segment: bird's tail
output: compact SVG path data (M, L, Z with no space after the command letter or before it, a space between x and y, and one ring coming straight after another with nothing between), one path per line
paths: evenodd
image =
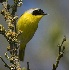
M26 45L21 45L20 43L19 55L19 59L20 61L24 61L25 51L25 49Z

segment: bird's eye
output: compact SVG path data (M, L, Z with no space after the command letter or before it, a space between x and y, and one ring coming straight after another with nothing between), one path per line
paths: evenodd
M35 15L43 15L44 14L43 10L39 9L38 10L34 10L32 14Z

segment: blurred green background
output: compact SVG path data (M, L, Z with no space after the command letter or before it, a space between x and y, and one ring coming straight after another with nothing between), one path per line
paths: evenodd
M52 66L54 62L55 63L58 52L58 48L57 45L59 42L60 44L65 34L66 36L66 38L67 40L64 45L66 46L65 53L64 52L64 57L62 58L61 59L58 67L57 70L69 70L69 38L68 40L69 36L69 1L67 0L23 0L23 4L22 6L18 8L16 15L18 15L20 17L23 12L31 8L40 8L44 10L44 12L48 13L49 15L43 17L41 21L40 20L39 25L37 31L36 31L34 36L27 45L25 53L25 57L24 62L19 62L21 63L21 67L25 67L28 65L25 63L29 62L30 64L30 70L52 70ZM6 53L6 47L9 45L5 38L1 35L0 36L0 57L1 55L8 64L9 62L4 56L5 51ZM6 24L3 16L1 14L0 16L0 24L2 24L7 30L7 24ZM8 70L8 69L4 67L3 63L0 59L0 70ZM9 0L10 5L11 4L13 3L12 0ZM2 6L0 3L0 11L2 10Z

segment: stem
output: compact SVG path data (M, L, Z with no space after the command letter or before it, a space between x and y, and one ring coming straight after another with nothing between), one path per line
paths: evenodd
M1 56L0 55L0 59L4 62L5 65L4 66L10 69L9 65L5 62Z

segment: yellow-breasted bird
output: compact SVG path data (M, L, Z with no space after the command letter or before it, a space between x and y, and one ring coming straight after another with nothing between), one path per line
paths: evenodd
M38 24L41 19L44 15L48 15L44 13L43 10L42 10L38 8L32 8L34 9L30 9L23 14L22 15L18 20L16 27L17 27L17 31L20 30L22 31L22 33L18 38L20 41L19 56L20 61L23 61L24 60L24 56L26 45L32 38L34 35L38 27Z

